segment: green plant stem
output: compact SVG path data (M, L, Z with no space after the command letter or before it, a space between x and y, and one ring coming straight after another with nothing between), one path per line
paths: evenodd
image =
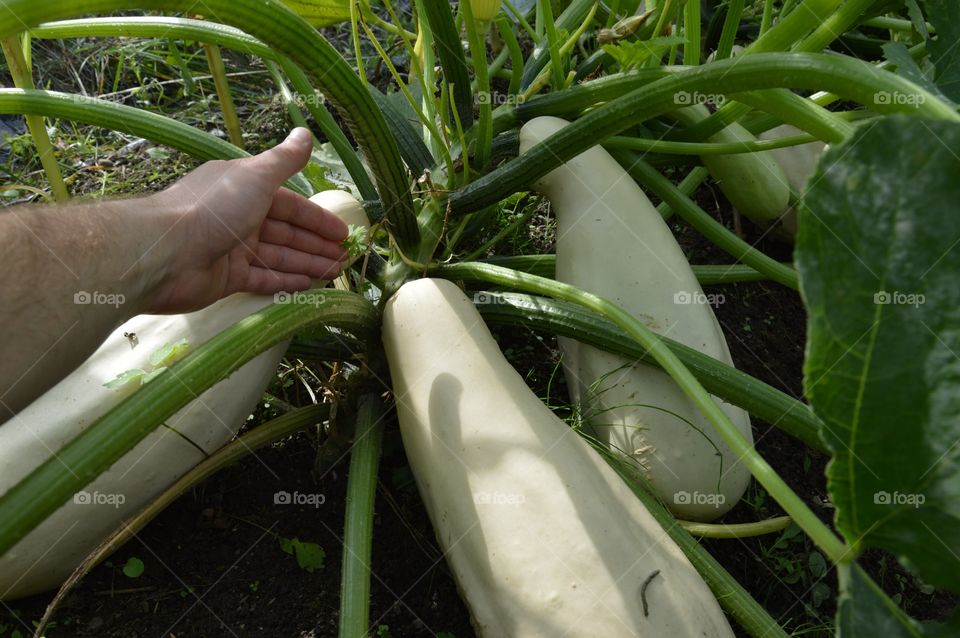
M426 13L423 2L416 2L415 6L417 17L418 40L423 63L418 60L421 72L420 76L421 86L421 103L425 111L429 109L432 114L431 118L436 119L438 98L436 94L437 78L437 60L435 50L435 38ZM430 150L433 157L442 157L442 151L427 127L421 126L421 134L424 141L430 145Z
M512 221L504 226L497 234L474 251L465 257L463 261L472 261L482 257L491 249L500 243L506 237L520 226L528 221L536 211L535 207L531 207L526 213L519 215Z
M681 181L677 186L677 191L690 198L697 189L709 176L709 171L703 166L697 166L692 169ZM656 209L665 220L669 220L675 212L672 207L665 199L657 205Z
M770 280L768 276L744 264L719 264L701 265L695 264L691 266L698 281L701 285L711 285ZM484 262L548 278L555 278L556 255L550 254L523 255L497 256L480 260ZM479 251L467 257L462 261L471 261L479 259L480 254Z
M206 43L202 45L205 51L209 68L214 81L219 102L230 141L239 148L245 148L241 125L226 75L226 71L220 49L217 45Z
M753 54L767 52L786 51L810 32L821 26L843 4L844 0L804 0L802 6L788 15L781 13L781 17L777 24L744 49L744 54ZM838 37L844 31L839 31L833 37Z
M42 115L32 114L25 115L25 119L55 200L61 202L67 201L70 197L58 163ZM9 71L17 88L22 89L35 89L32 74L25 58L20 37L13 35L0 40Z
M764 5L759 34L761 36L765 34L770 28L772 24L774 0L765 0Z
M863 21L861 24L865 26L888 30L910 32L914 29L913 24L910 20L886 16L876 16ZM927 29L930 33L936 33L935 27L928 22L926 25Z
M545 28L545 33L549 54L550 75L554 90L561 90L565 84L565 76L563 66L563 60L560 51L560 41L553 15L551 0L536 0L540 18ZM542 23L538 22L538 26Z
M781 531L790 525L792 519L787 515L750 523L734 524L714 524L680 521L680 525L693 536L701 538L726 539L741 539L769 534Z
M474 98L472 94L470 78L458 31L456 27L450 4L447 0L421 0L416 3L424 12L433 34L443 74L445 87L453 85L451 102L454 106L462 126L469 128L473 123ZM453 110L451 108L451 123Z
M296 97L287 85L277 64L269 60L263 61L283 103L286 108L292 124L296 127L300 127L309 128L309 124L297 103ZM314 148L318 146L318 140L314 136Z
M652 366L660 367L650 353L621 329L605 318L592 311L565 301L509 292L487 292L485 302L475 304L485 321L543 331L574 339L588 345ZM815 450L827 455L828 451L819 434L823 425L809 406L733 367L666 337L659 337L691 371L711 394L741 408L771 424Z
M51 616L62 600L91 569L108 557L126 542L132 538L152 520L183 494L220 470L242 459L258 449L282 439L296 432L326 419L330 411L330 404L319 404L296 409L262 424L227 444L182 476L131 518L125 519L117 529L83 561L60 588L37 625L36 635L41 635Z
M0 510L6 514L0 518L0 554L5 553L78 491L106 470L151 432L181 408L261 352L303 330L316 325L334 326L353 332L368 334L376 330L379 322L377 311L370 302L357 294L327 289L313 291L305 298L317 303L274 304L241 320L200 346L132 394L94 423L0 497Z
M740 23L744 7L744 0L730 0L727 4L727 11L717 49L715 55L716 60L725 59L731 57L732 50Z
M215 136L173 119L156 113L103 100L84 98L71 94L34 90L0 89L0 113L5 114L35 113L46 117L66 119L126 132L162 144L173 147L201 160L224 159L234 159L249 157L248 153ZM302 176L298 175L287 182L287 186L300 194L310 195L310 187Z
M566 300L581 305L605 316L646 349L711 423L723 440L740 461L785 511L833 563L847 562L853 559L850 548L826 526L758 453L676 355L645 325L615 303L569 285L491 265L473 262L446 266L439 271L447 278L482 281Z
M676 213L712 242L731 256L765 275L771 279L795 290L800 287L796 270L771 258L750 245L714 219L654 168L629 151L614 151L612 155L637 182L653 191L656 195L669 204Z
M323 103L322 98L314 88L306 74L298 67L286 58L280 58L280 64L295 90L304 102L307 109L345 166L363 200L378 200L377 191L361 159L347 137L336 122L333 116Z
M848 0L816 27L815 31L793 48L797 51L819 52L828 46L842 34L847 31L863 18L863 16L878 0Z
M505 14L500 13L495 20L497 31L505 44L510 56L511 64L511 74L508 95L515 96L519 92L520 88L523 71L523 55L517 38L513 31L513 27L509 19Z
M344 542L343 552L339 638L366 638L369 634L369 617L371 562L374 508L379 460L385 414L384 408L378 396L372 393L360 396L347 485Z
M512 15L517 19L518 23L528 34L535 45L540 44L540 38L536 31L516 8L510 0L503 0L503 4Z
M701 51L701 11L700 2L694 1L687 1L684 7L684 17L683 22L685 39L683 61L684 65L692 66L696 66L700 64Z
M770 140L751 140L739 142L715 143L693 142L679 142L667 140L618 136L613 136L604 141L603 146L609 149L620 149L668 154L691 155L722 155L755 152L790 147L815 141L819 138L806 133Z
M481 34L486 33L487 27L486 23L478 24L473 16L471 0L462 0L459 6L464 18L469 46L474 63L473 64L479 99L479 117L474 138L474 164L476 168L481 169L486 165L491 153L492 141L492 98L489 79L486 46Z
M507 162L451 196L449 201L452 213L461 214L482 208L526 187L564 162L611 136L648 119L675 109L678 92L709 92L718 86L730 94L769 88L812 88L833 90L854 101L872 103L878 90L899 91L923 96L924 104L893 109L888 105L873 107L878 110L960 121L960 116L952 107L922 88L892 73L879 73L868 63L836 55L796 53L767 53L722 60L671 75L634 90L597 108L529 150L523 156Z

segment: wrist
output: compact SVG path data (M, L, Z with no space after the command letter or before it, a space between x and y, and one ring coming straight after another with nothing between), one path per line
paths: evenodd
M186 222L191 212L190 207L177 198L171 197L166 190L133 201L139 209L135 215L127 215L127 219L133 221L135 227L129 236L140 236L140 241L136 242L138 253L136 278L138 285L139 312L143 312L152 305L156 294L172 273L174 260L185 243Z

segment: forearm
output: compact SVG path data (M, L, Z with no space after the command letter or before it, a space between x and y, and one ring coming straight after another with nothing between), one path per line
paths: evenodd
M164 236L168 230L159 220L155 197L65 206L16 207L0 215L0 255L4 255L4 268L0 270L0 306L5 314L0 342L0 422L9 418L82 363L118 325L143 310L149 293L163 277Z

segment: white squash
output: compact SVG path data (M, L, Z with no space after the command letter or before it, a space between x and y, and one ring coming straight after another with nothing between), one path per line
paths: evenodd
M549 197L558 221L556 278L613 301L645 323L649 328L728 364L732 362L723 333L694 274L667 225L640 188L606 151L596 146L560 166L532 186ZM580 403L599 440L635 459L668 507L681 518L703 521L718 517L734 506L746 489L750 476L708 421L665 372L569 339L561 339L565 372L573 401ZM525 123L520 134L521 153L568 125L560 118L540 117ZM721 401L720 405L746 438L753 439L746 411Z
M478 635L489 638L539 638L569 635L610 638L677 636L727 637L733 634L714 596L677 546L595 450L542 404L504 357L471 301L452 282L423 279L405 284L385 305L383 332L404 446L420 491L445 556L469 608Z
M827 149L827 145L823 142L818 140L804 144L769 151L781 166L792 190L802 196L809 180L815 172L820 158ZM785 232L784 238L792 242L797 232L797 210L791 205L781 217L782 228ZM771 140L798 135L804 132L793 125L784 124L760 134L758 139L765 140Z
M16 599L57 586L125 519L133 515L178 478L233 438L261 397L289 343L285 341L264 352L179 411L113 465L0 558L0 600ZM141 315L131 319L107 337L104 343L76 370L0 427L0 493L4 493L137 388L136 382L109 389L103 385L130 369L152 370L148 357L165 345L186 339L191 349L201 345L232 324L274 302L274 297L237 293L199 311L181 315ZM329 190L310 198L351 225L369 225L361 205L350 194Z

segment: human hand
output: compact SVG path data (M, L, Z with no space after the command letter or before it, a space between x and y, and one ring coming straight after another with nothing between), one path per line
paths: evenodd
M184 312L199 309L235 292L250 292L264 294L308 289L315 278L331 279L339 273L347 256L340 243L349 235L346 225L331 213L281 185L306 165L312 148L312 137L308 129L298 128L281 144L259 155L237 160L208 162L152 198L162 224L168 227L154 252L159 259L162 274L148 298L145 311L153 313Z

